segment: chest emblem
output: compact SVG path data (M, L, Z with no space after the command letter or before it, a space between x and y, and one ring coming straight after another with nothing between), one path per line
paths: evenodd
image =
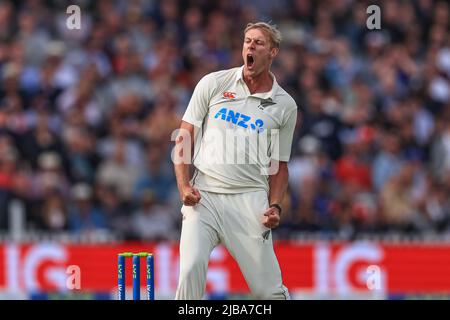
M227 91L223 93L223 98L228 99L235 99L236 95L237 94L233 92L229 92Z
M222 121L230 122L240 127L245 128L249 128L253 130L257 130L258 133L262 132L264 123L262 119L252 119L252 117L239 112L236 112L233 110L225 108L221 108L215 115L214 118L224 120Z

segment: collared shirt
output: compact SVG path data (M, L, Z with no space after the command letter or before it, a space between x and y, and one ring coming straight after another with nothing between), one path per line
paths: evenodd
M289 94L279 86L272 73L273 83L271 90L267 92L251 94L243 78L243 66L236 68L210 73L200 80L195 89L183 118L183 121L193 124L197 129L193 160L196 171L191 183L201 190L220 193L236 193L256 191L263 189L269 192L268 175L277 173L277 167L272 165L270 160L289 161L291 150L292 139L297 117L297 107L295 102Z

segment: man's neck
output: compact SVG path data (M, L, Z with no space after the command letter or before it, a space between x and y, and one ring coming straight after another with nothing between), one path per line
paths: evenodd
M272 89L273 83L273 79L268 71L263 72L260 74L254 77L251 76L247 74L246 73L244 69L243 74L243 79L247 86L251 94L268 92Z

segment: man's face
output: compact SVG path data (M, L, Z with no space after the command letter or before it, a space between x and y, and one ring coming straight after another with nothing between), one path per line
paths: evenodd
M279 49L275 48L271 48L270 38L260 29L255 28L247 31L244 37L244 40L242 54L245 66L244 65L244 70L248 75L252 76L256 76L266 69L268 70L273 59L276 55Z

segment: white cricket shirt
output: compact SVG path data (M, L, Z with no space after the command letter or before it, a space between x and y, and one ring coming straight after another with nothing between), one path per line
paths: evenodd
M184 116L183 120L197 127L199 131L196 137L193 160L196 171L191 181L192 185L201 190L219 193L234 193L249 192L263 189L268 192L269 188L268 180L269 174L276 173L276 168L270 165L270 159L287 162L290 158L292 139L297 117L297 107L295 102L289 94L278 85L274 76L272 89L268 92L251 94L243 78L243 66L226 70L211 73L203 77L196 86Z

